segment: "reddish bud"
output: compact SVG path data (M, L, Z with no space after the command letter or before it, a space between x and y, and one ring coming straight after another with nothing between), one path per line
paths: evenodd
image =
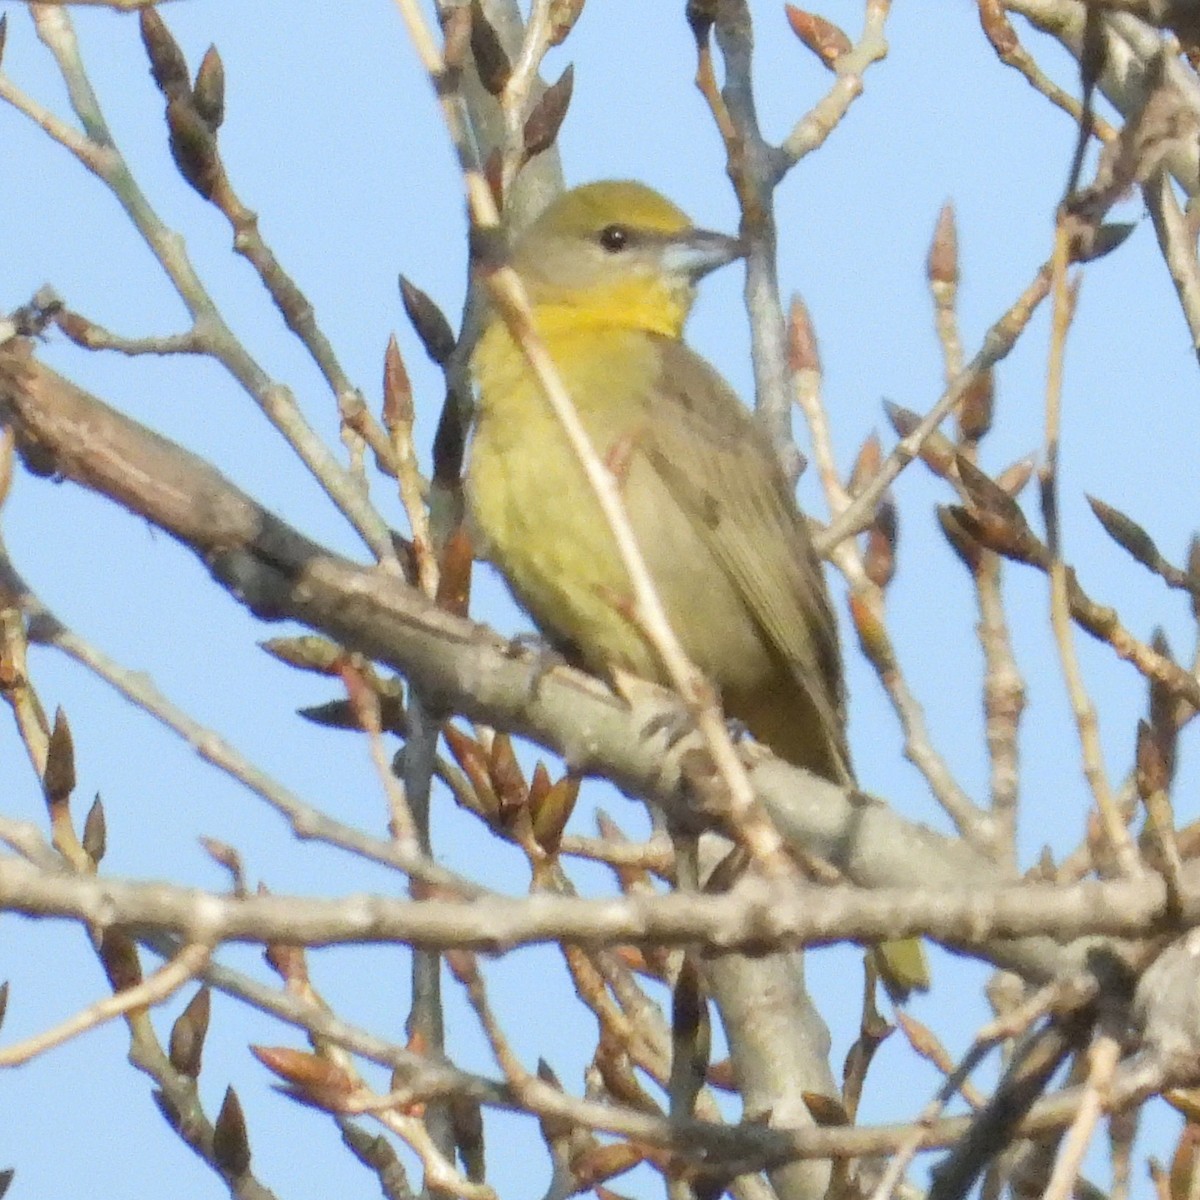
M841 57L852 49L852 44L848 36L837 26L823 17L801 9L791 4L785 4L785 13L789 26L802 43L817 56L826 68L833 70Z
M573 65L569 64L556 82L549 86L537 101L525 123L523 134L524 155L527 161L548 149L553 145L567 113L573 90Z
M952 204L947 201L939 212L926 263L927 276L931 284L957 284L959 280L959 255L955 214Z

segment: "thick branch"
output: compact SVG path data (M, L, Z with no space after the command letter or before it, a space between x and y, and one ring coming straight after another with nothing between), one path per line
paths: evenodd
M665 734L647 738L643 732L672 705L647 698L632 709L595 679L562 667L546 673L536 653L518 653L485 627L440 611L415 588L377 569L357 565L324 549L254 502L203 460L115 411L33 359L31 342L15 341L0 349L0 416L12 425L25 462L35 471L74 481L117 502L165 530L197 554L229 592L263 619L292 618L404 673L432 706L516 732L561 753L575 768L605 776L631 793L677 807L681 797L678 755L664 754ZM993 865L961 843L904 820L884 806L769 758L753 770L753 784L787 841L829 861L853 882L866 887L902 887L932 893L1003 881ZM1037 939L992 944L985 953L990 960L1037 979L1084 967L1087 947Z
M541 893L526 897L423 901L365 893L335 899L280 895L225 896L166 883L144 883L45 870L13 856L0 859L0 908L29 916L75 918L101 928L116 924L140 932L170 932L198 942L285 942L312 946L354 943L400 942L427 950L464 949L497 952L535 943L678 946L700 943L712 951L761 951L851 939L871 941L928 932L948 942L965 946L1044 932L1068 939L1094 934L1143 935L1200 925L1200 863L1193 863L1183 878L1188 885L1168 926L1166 884L1156 876L1069 885L1027 884L938 890L823 888L746 877L723 895L676 893L589 899Z

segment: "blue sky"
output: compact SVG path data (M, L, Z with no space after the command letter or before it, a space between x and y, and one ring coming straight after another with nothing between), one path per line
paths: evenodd
M779 191L781 282L808 303L822 345L826 400L844 465L873 428L886 433L882 399L923 411L937 398L943 376L922 265L942 202L955 203L962 256L961 329L968 354L1045 258L1072 144L1071 123L995 61L965 4L897 6L889 27L891 54L833 139L794 171ZM231 179L286 268L309 296L350 377L377 403L384 343L396 330L417 391L417 444L427 451L442 390L402 317L395 279L403 271L456 317L465 288L464 214L456 170L432 95L389 0L347 6L192 0L162 10L194 67L211 41L226 64L228 116L220 138ZM252 621L169 539L77 489L20 476L2 521L13 559L46 603L79 633L156 683L305 797L375 831L385 809L363 744L298 722L293 711L332 692L266 658L255 642L289 631ZM1195 361L1148 219L1136 200L1121 210L1137 229L1119 253L1087 270L1067 358L1062 503L1067 554L1098 599L1116 604L1138 636L1161 624L1184 659L1194 638L1189 611L1100 535L1082 497L1091 492L1129 511L1177 561L1194 527ZM400 890L403 881L289 839L276 817L81 670L44 651L31 662L43 699L68 711L77 745L81 813L96 791L106 799L111 873L221 887L225 881L196 845L200 833L236 843L251 875L279 891ZM731 231L737 218L718 139L693 84L693 45L679 6L595 0L545 71L575 63L575 93L560 143L567 181L633 176L666 191L702 224ZM218 1196L223 1188L162 1126L143 1079L126 1067L124 1029L114 1025L1 1077L0 1164L18 1168L12 1196L137 1196L170 1182L175 1195ZM109 194L21 116L0 106L1 309L14 308L47 280L79 311L128 335L182 330L183 309ZM82 49L117 140L162 218L179 232L230 321L268 371L293 386L309 419L336 446L336 408L230 242L227 226L175 174L135 21L102 11L77 14ZM87 356L52 337L42 356L92 391L201 455L313 538L358 555L356 540L246 397L211 363ZM894 637L939 747L976 797L985 784L973 596L933 522L947 491L915 466L895 486L901 519L899 574L888 595ZM243 1099L260 1177L288 1198L375 1194L326 1121L274 1094L244 1045L296 1039L219 997L201 1088L213 1113L230 1081ZM1022 866L1046 844L1060 854L1076 845L1088 811L1074 734L1047 630L1045 581L1011 571L1006 591L1032 706L1023 733ZM5 920L0 931L0 974L14 984L2 1037L12 1041L70 1013L103 992L101 975L78 929ZM487 975L527 1065L543 1056L577 1089L591 1021L568 1019L570 994L547 951L492 962ZM849 645L853 753L862 781L916 819L946 828L917 773L900 758L900 734L877 684ZM320 985L348 1017L400 1038L407 1009L407 967L401 952L338 950L313 956ZM756 1L759 97L767 135L778 139L823 92L830 78L789 32L780 5ZM997 418L982 460L993 471L1040 447L1048 320L1042 313L998 376ZM1144 693L1131 669L1081 636L1078 642L1114 776L1127 769ZM751 382L737 268L708 280L688 336L748 398ZM435 840L445 862L509 891L525 887L522 863L441 798ZM935 992L914 1008L959 1053L985 1014L977 997L984 972L937 955ZM3 70L63 116L66 96L21 4L0 1L10 26ZM541 1195L545 1174L528 1166L538 1138L530 1123L502 1116L489 1129L493 1181L505 1196ZM859 981L853 955L815 955L810 973L842 1053L853 1036ZM934 1076L917 1066L915 1091L886 1086L909 1057L886 1046L862 1116L895 1120L933 1089ZM0 721L7 814L41 820L41 797L13 733ZM476 583L476 615L511 633L529 626L485 569ZM491 1070L485 1045L450 985L454 1050L466 1064ZM1026 43L1066 87L1075 86L1067 58L1030 33ZM592 794L631 832L644 827L637 807L599 788ZM1186 734L1177 810L1189 821L1195 778ZM831 0L824 13L854 32L860 5ZM652 1178L637 1175L616 1185L630 1195L659 1194ZM1175 1119L1160 1115L1152 1134L1161 1157ZM237 949L227 961L261 974L255 953ZM801 499L821 513L815 480L803 479ZM378 489L381 511L401 523L392 495Z

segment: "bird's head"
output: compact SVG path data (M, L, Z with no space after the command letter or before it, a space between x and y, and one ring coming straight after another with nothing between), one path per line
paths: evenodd
M648 186L629 181L606 181L579 186L556 199L517 240L511 262L524 281L535 307L568 308L576 320L644 329L678 338L694 298L695 283L704 275L743 254L742 244L736 238L696 228L679 208Z

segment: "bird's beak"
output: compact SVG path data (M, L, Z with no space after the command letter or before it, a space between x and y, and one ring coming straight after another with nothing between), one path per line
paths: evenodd
M664 252L663 263L668 270L685 276L694 282L710 272L744 255L746 250L740 239L702 229L692 229L671 240Z

